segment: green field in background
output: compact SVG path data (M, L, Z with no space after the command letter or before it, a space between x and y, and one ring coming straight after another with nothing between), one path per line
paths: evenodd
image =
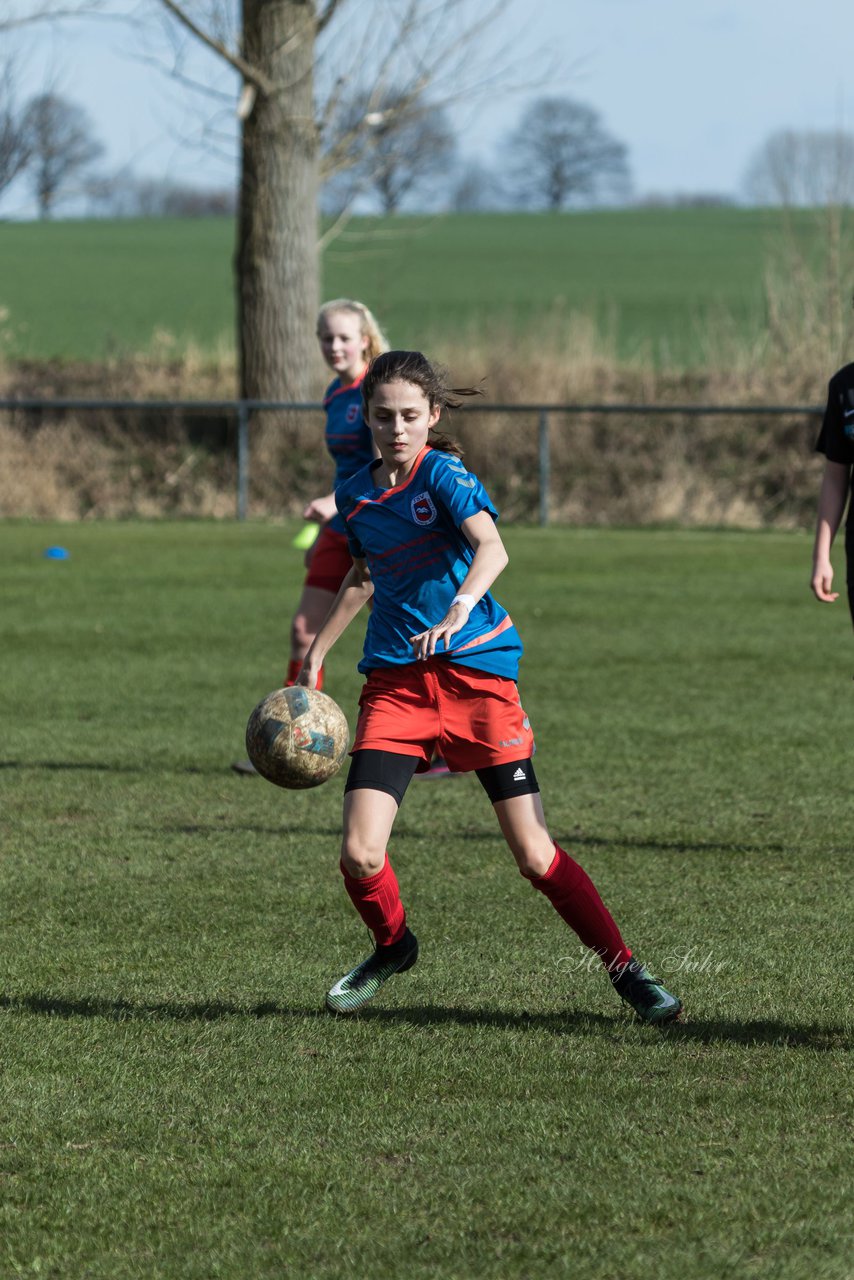
M527 644L519 688L538 737L537 768L551 831L591 873L637 952L686 1000L688 1022L662 1032L636 1024L549 905L520 878L475 778L412 782L391 848L422 958L352 1021L323 1014L323 991L365 952L366 939L337 871L343 778L294 794L230 773L250 708L282 678L288 621L304 570L289 542L298 525L166 523L3 524L0 581L4 685L0 791L0 1277L75 1280L346 1280L373 1275L433 1280L651 1280L846 1280L850 1275L850 935L852 633L844 604L819 608L806 590L811 540L806 535L507 528L510 564L496 588ZM357 621L328 659L327 687L354 721L360 629ZM71 551L65 563L41 557L56 542Z
M763 210L713 209L705 210L632 210L563 214L507 214L355 219L325 253L323 294L362 297L378 312L394 345L429 345L432 335L468 337L495 326L518 333L534 325L542 333L553 309L581 309L616 327L621 355L629 356L642 349L664 364L690 362L703 358L698 333L707 314L725 311L743 334L756 333L764 314L762 281L767 251L779 229L779 215ZM206 349L231 339L233 316L231 269L234 229L230 219L213 220L75 221L0 225L0 307L7 313L0 326L0 350L14 356L95 360L148 347L157 329L174 334L179 346L192 342ZM801 220L807 234L816 223L806 212Z

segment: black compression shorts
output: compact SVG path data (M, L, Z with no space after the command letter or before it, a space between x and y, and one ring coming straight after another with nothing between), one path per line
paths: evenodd
M382 750L362 749L354 752L344 792L360 789L371 789L389 793L400 804L421 757L403 755ZM531 758L526 758L476 770L477 776L492 803L522 795L539 793L539 788Z

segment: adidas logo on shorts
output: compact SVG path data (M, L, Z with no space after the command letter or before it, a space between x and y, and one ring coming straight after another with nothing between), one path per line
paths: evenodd
M526 774L525 770L521 767L516 769L513 775L513 781L526 781Z

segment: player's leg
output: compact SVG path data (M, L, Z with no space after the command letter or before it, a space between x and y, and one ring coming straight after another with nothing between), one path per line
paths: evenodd
M631 1005L645 1022L669 1021L680 1015L681 1003L656 981L633 957L616 924L587 873L550 837L532 764L528 759L478 770L478 776L491 799L503 834L523 876L550 901L559 914L587 947L600 957L618 994Z
M537 787L531 761L524 761L480 771L481 780L494 797L493 806L503 834L522 874L545 896L586 945L597 953L610 973L631 959L631 953L587 873L553 840L547 828L539 790L507 796L507 782L521 768L529 769L528 787Z
M295 681L309 647L325 619L343 581L352 567L352 562L346 536L325 524L306 557L307 571L303 588L291 625L290 646L290 658L284 683L289 686ZM317 687L322 689L323 675L322 669Z
M286 687L294 685L309 647L331 608L341 584L352 566L346 537L327 526L322 528L315 542L306 555L307 571L303 589L291 624L289 661L282 682ZM249 759L232 761L232 769L240 775L253 775L257 772ZM320 669L316 688L323 689L324 668Z
M335 599L336 592L327 588L306 584L303 588L291 625L290 642L290 655L284 685L292 685L296 679L309 648L326 617ZM322 689L323 681L322 667L316 688Z
M440 752L436 751L431 758L429 766L425 771L415 774L418 779L427 779L448 778L458 776L456 771L452 770Z
M356 750L354 754L345 792L341 868L347 892L353 904L375 941L374 952L337 982L326 995L327 1009L337 1013L351 1013L363 1007L389 978L412 967L417 960L418 946L416 938L408 928L396 876L387 852L387 845L399 806L419 758L375 750Z
M335 598L336 593L322 588L305 585L292 622L290 658L283 683L287 687L293 685L302 666L303 660L313 639L323 622ZM257 772L249 758L232 761L231 770L243 776L253 776ZM322 690L324 671L321 667L316 687Z

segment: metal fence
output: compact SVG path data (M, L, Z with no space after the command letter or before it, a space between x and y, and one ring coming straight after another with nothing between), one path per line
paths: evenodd
M539 523L545 527L550 519L551 465L551 419L558 415L569 418L585 416L690 417L821 417L824 406L807 405L633 404L568 403L494 404L463 405L458 412L466 415L496 413L527 416L536 422L538 445L538 501ZM237 466L236 519L246 520L248 511L250 458L250 425L252 414L260 412L319 412L324 408L320 402L263 401L259 400L138 400L59 398L0 398L0 410L28 413L55 410L88 412L109 410L156 413L214 413L229 417L236 423L236 462Z

